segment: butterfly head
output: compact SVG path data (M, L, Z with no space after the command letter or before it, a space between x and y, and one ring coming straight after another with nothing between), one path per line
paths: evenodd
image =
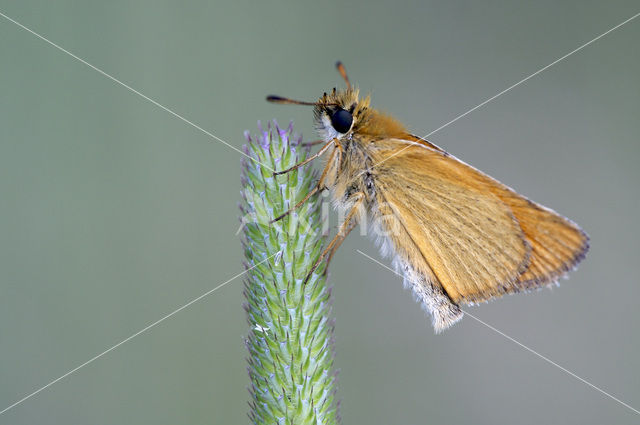
M324 140L329 141L335 138L341 139L348 138L364 124L369 106L369 98L359 99L359 91L351 86L344 67L340 61L335 65L346 83L346 89L340 90L335 88L329 93L325 93L315 102L307 102L290 99L277 96L268 96L267 100L271 102L306 105L314 106L314 110L315 126Z
M369 99L360 100L358 94L358 90L350 87L344 90L337 90L334 88L330 94L324 93L315 104L314 109L315 124L323 139L328 141L334 138L342 139L351 135L361 124L369 103Z

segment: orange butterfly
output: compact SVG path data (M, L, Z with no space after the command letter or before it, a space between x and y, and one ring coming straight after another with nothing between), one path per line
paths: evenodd
M299 203L274 221L284 217L319 191L329 189L335 205L346 215L337 235L329 244L312 270L326 257L330 259L349 232L365 218L372 224L383 253L392 256L394 265L431 315L436 333L458 322L463 314L458 304L473 304L509 293L525 291L551 285L583 259L588 249L588 236L576 224L553 211L531 201L494 179L461 161L437 146L409 133L399 121L370 107L369 97L360 100L358 90L352 87L342 64L336 66L347 84L347 89L324 94L317 102L305 102L274 96L266 97L271 102L314 106L315 122L321 136L324 144L318 152L292 168L274 174L284 174L330 151L328 161L315 188Z

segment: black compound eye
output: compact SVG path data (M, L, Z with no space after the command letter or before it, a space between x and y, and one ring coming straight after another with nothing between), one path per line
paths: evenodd
M335 130L340 133L347 133L350 129L353 121L353 117L351 113L343 109L339 109L331 115L331 123Z

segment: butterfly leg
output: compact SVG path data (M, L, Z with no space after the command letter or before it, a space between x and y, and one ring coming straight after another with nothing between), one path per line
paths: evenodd
M357 226L357 222L356 221L352 221L349 226L346 230L343 237L337 242L334 245L331 249L332 250L328 253L327 260L327 269L329 265L330 264L333 257L336 252L341 245L341 243L345 240L347 235L349 235L352 230ZM325 268L325 272L326 274L326 270Z
M335 252L346 238L349 233L356 227L357 222L353 221L354 217L358 212L364 200L365 195L361 192L352 195L356 198L349 212L340 227L336 235L327 246L320 255L305 278L303 284L307 283L313 273L321 263L324 258L328 256L327 264L331 259Z
M336 150L333 150L329 159L327 165L314 188L300 201L294 206L279 216L269 222L272 223L276 222L282 219L301 206L307 201L316 193L325 189L324 181L327 175L329 169L329 165L332 161L336 153Z
M324 154L330 147L336 143L337 139L333 139L325 144L316 154L312 155L306 159L295 165L285 170L274 172L273 175L275 176L287 173L303 166Z
M300 201L294 206L282 214L275 218L270 221L270 223L273 223L278 221L282 219L301 206L307 201L316 193L321 190L320 185L318 184Z

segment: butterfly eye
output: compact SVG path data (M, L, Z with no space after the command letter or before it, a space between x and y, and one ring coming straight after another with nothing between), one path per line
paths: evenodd
M331 115L331 123L335 130L340 133L347 133L350 129L353 121L353 117L351 113L343 109L339 109Z

